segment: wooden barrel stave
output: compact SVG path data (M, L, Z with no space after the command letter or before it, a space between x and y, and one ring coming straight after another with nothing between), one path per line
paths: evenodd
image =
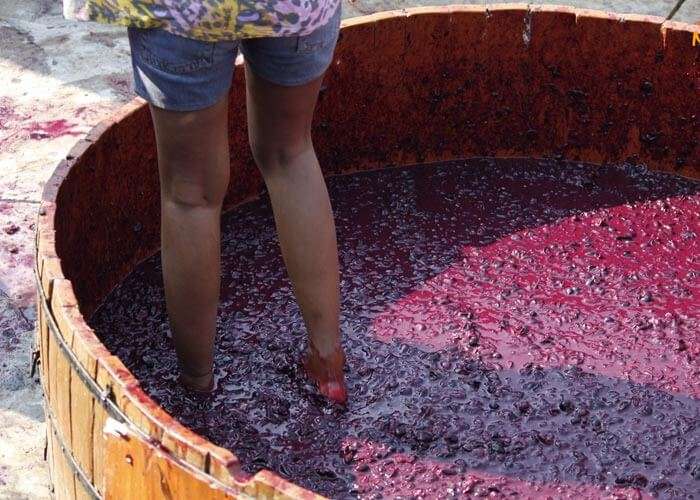
M230 492L213 484L202 475L193 476L189 470L173 459L171 455L160 447L146 441L123 425L121 431L109 430L105 432L106 452L110 466L106 475L107 498L121 499L126 498L208 498L219 500L234 498ZM115 425L107 425L114 429Z
M53 416L47 417L47 430L49 438L50 447L52 453L50 470L54 494L57 499L72 498L76 497L75 479L73 471L69 464L68 455L68 451L61 445L65 442L59 433L57 424Z
M93 466L93 428L95 399L82 380L75 368L71 368L70 378L69 405L71 436L70 437L71 449L75 460L91 483L94 483ZM57 278L54 282L54 292L52 296L52 313L61 332L69 330L73 333L71 339L63 338L69 344L72 351L90 376L94 377L96 367L93 362L90 368L90 359L78 353L84 353L84 349L80 348L80 329L76 327L81 316L69 281Z

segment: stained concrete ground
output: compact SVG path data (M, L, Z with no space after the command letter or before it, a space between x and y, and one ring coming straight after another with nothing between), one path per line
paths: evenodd
M1 0L0 6L0 176L0 499L43 498L50 496L48 472L43 456L45 431L40 387L37 378L30 376L29 368L36 314L33 303L33 258L34 220L43 185L57 163L77 140L95 124L131 98L129 49L124 30L88 23L75 23L62 19L60 0ZM617 12L630 12L670 17L678 0L570 0L574 6ZM453 4L454 0L358 0L344 3L344 16L349 17L410 6ZM700 21L700 0L685 0L673 16L674 20L694 23ZM540 0L540 3L562 4L554 0ZM486 4L495 2L475 0L469 3Z

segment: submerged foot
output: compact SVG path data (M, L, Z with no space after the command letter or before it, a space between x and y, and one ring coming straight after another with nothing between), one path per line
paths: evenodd
M321 355L317 349L312 345L310 345L305 364L305 367L308 375L316 384L320 393L333 402L344 405L347 401L347 392L345 384L343 368L345 363L345 357L342 349L339 345L334 351L327 355Z
M202 375L190 375L182 371L178 380L182 386L189 391L201 394L207 394L212 392L215 388L215 380L212 372Z

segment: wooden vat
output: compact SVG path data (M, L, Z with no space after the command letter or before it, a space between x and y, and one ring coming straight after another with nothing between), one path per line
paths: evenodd
M564 7L514 5L434 7L388 12L346 21L321 95L315 121L315 145L327 175L386 167L477 156L559 157L596 163L632 160L657 169L700 179L699 48L692 46L700 28L650 17L613 15ZM136 100L77 144L46 185L37 225L37 269L41 378L46 396L48 455L56 498L224 498L242 496L301 498L316 496L266 471L250 476L242 472L235 456L179 424L148 397L126 367L104 347L85 321L108 293L143 259L158 250L159 206L155 147L149 113L142 101ZM226 203L229 209L258 194L263 185L249 152L245 124L243 71L237 71L231 91L230 120L232 176Z

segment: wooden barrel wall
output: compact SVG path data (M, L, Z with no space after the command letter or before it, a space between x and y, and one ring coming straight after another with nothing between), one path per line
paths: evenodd
M650 17L615 15L569 8L512 5L435 7L389 12L346 21L322 90L315 120L314 141L327 175L475 156L557 157L596 163L630 161L700 179L699 46L692 46L700 28ZM235 456L179 424L144 393L128 369L104 347L85 321L109 292L143 259L158 250L159 207L155 148L149 113L142 101L136 100L77 144L46 185L37 225L38 329L42 383L45 391L49 464L57 498L224 498L242 496L309 498L316 496L264 470L252 476L243 473ZM257 196L263 186L248 149L245 121L243 71L238 70L231 89L230 122L232 176L226 203L228 209Z

